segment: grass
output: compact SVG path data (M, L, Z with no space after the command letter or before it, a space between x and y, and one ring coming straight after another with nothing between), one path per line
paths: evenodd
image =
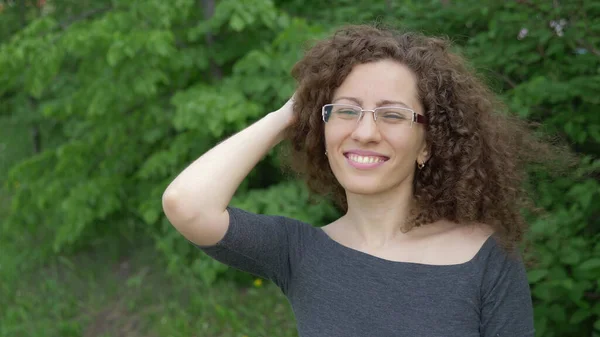
M196 280L168 276L158 254L150 247L140 247L133 256L117 261L111 261L103 256L102 252L93 252L73 258L58 258L42 268L19 271L15 268L10 294L0 299L0 337L28 336L67 337L73 336L94 337L123 336L132 337L145 336L250 337L269 336L288 337L297 336L294 318L287 300L273 284L256 282L244 287L225 281L208 288ZM5 254L0 260L0 265L6 270L11 264ZM5 292L9 290L6 283L2 286Z

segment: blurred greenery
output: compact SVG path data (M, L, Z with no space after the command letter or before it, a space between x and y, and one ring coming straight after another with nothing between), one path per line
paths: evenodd
M366 1L266 0L40 0L0 1L0 175L5 178L0 194L0 336L296 336L294 320L286 301L273 285L231 270L201 254L170 226L162 214L160 201L163 189L186 164L223 139L281 105L295 89L289 71L307 45L342 24L377 22L449 37L515 113L541 126L537 129L555 135L579 155L580 163L574 171L557 178L532 167L529 188L535 203L547 212L544 216L530 216L531 230L529 237L537 263L528 271L535 307L537 337L600 336L600 160L600 20L600 3L592 0L553 1L433 0ZM241 185L233 203L250 211L288 215L320 226L337 215L335 208L327 201L314 203L303 184L281 172L277 151L271 152Z

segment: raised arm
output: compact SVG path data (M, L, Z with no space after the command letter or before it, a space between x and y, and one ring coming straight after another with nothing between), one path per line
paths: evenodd
M243 130L219 144L198 158L179 174L164 192L162 199L163 209L170 222L182 235L195 244L207 246L217 243L225 234L228 228L229 220L229 215L226 210L236 190L255 165L265 156L268 151L282 140L284 131L293 122L293 101L291 98L285 105L278 110L269 114Z

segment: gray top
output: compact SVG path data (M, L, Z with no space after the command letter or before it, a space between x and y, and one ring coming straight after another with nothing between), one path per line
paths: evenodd
M293 219L277 216L258 215L234 208L228 208L230 219L229 229L222 240L212 247L198 246L208 255L229 266L273 281L287 297L295 314L299 337L351 337L355 336L402 337L534 337L532 302L525 269L521 260L512 258L501 249L493 236L486 241L473 259L463 264L451 265L431 265L389 261L342 245L332 239L321 229Z

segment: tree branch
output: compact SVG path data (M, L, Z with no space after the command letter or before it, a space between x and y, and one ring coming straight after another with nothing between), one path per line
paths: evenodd
M510 79L507 75L494 71L492 71L493 74L500 78L504 80L504 82L508 84L512 90L514 88L518 85L515 82Z
M59 23L59 26L63 31L71 25L79 21L81 21L94 16L98 14L103 14L113 8L109 6L107 7L99 8L87 11L80 14L74 17L68 18L65 20Z
M592 300L600 300L600 293L589 292L585 292L584 295L585 298Z

